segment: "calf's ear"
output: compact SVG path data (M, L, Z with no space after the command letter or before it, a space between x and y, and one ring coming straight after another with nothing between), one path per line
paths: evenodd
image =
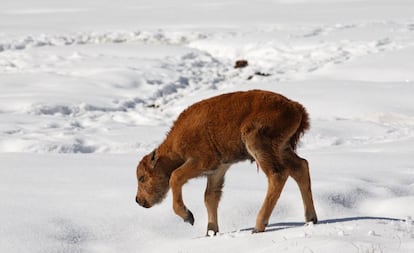
M150 156L151 158L150 157L151 168L153 169L155 166L157 162L159 157L157 156L156 151L157 151L155 148L153 152L152 152Z
M156 149L154 149L154 150L151 154L151 162L153 162L155 160L156 156Z

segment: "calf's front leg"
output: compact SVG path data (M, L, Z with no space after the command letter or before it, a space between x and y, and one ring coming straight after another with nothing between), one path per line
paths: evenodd
M191 211L187 209L183 201L182 194L182 186L190 179L195 177L199 175L200 171L197 170L197 163L192 159L188 159L185 163L172 172L169 182L173 197L173 209L176 214L181 217L184 221L190 223L192 226L194 223L194 217Z
M209 232L212 231L215 236L219 232L217 213L218 206L222 193L222 189L224 182L224 176L226 172L230 165L225 164L220 166L215 170L214 174L209 175L207 178L207 186L205 192L205 204L208 214L208 223L206 236L209 236Z

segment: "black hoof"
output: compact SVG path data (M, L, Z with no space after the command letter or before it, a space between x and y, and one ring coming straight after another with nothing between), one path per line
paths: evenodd
M318 222L318 220L316 216L312 218L307 221L307 223L311 223L312 221L313 224L317 224Z
M208 223L206 236L208 237L212 236L216 236L218 232L218 225L212 223Z
M187 210L187 216L184 220L184 222L186 222L192 225L194 225L194 217L192 213L190 212L192 211Z
M216 236L218 232L212 230L208 230L206 234L206 237L209 237Z
M252 234L261 233L265 231L260 231L256 229L253 229L252 232Z

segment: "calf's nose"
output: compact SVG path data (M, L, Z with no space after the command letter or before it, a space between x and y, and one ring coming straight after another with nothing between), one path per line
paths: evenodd
M141 206L145 208L149 208L150 206L146 200L140 200L137 196L135 200L140 206Z

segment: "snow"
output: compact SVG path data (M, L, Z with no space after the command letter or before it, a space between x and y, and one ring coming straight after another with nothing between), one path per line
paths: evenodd
M414 35L413 2L408 0L328 0L193 1L187 0L116 1L39 1L17 0L3 3L0 14L0 252L279 252L414 252L414 123ZM265 233L251 235L251 231L266 190L266 177L248 162L236 164L228 172L219 211L220 234L215 237L204 237L208 219L203 200L205 178L192 180L184 186L184 200L195 216L194 227L185 223L173 213L170 193L164 202L150 209L141 208L134 201L136 190L135 168L140 158L159 144L180 112L196 101L227 92L257 88L276 91L302 103L310 113L312 126L301 142L299 154L309 160L315 204L320 224L304 224L302 204L299 191L293 180L288 180ZM235 60L248 59L249 67L233 69Z

